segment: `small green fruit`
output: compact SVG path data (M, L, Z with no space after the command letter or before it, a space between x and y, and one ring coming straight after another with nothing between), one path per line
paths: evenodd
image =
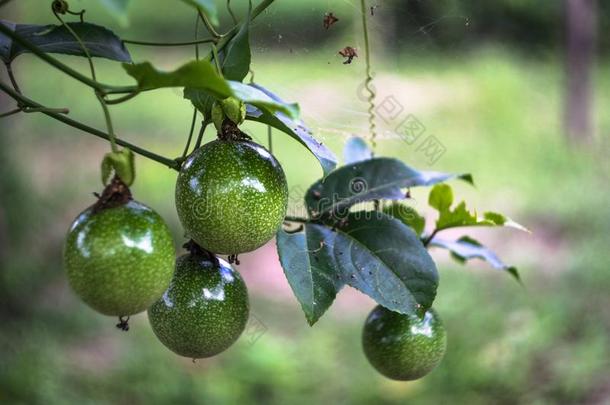
M117 316L127 316L143 311L162 295L169 284L174 270L175 250L170 232L161 217L151 209L142 204L132 200L125 204L110 208L95 209L91 207L80 214L73 223L68 233L64 248L64 262L69 283L78 296L88 305L102 314Z
M376 306L369 315L365 323L362 337L364 352L369 361L378 372L391 379L404 381L417 379L423 377L436 367L443 358L446 348L446 335L444 327L437 313L432 309L428 310L422 318L393 312L381 306Z
M277 160L263 147L253 142L245 141L216 140L205 145L193 153L184 163L178 176L175 196L178 216L189 237L206 250L219 254L237 254L254 250L270 240L282 224L286 211L288 199L287 182L283 171Z
M188 254L177 258L176 271L169 288L162 297L149 308L148 315L150 323L155 334L164 345L177 354L194 359L211 357L225 350L235 342L244 330L249 316L249 306L247 288L238 272L234 271L224 260L218 259L217 265L204 255Z

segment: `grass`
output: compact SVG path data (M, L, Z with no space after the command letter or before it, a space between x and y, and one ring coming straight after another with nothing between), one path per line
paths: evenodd
M79 303L65 285L60 256L63 234L71 218L93 200L90 193L100 188L98 164L108 145L37 115L18 116L2 121L4 161L13 161L17 173L2 179L22 178L28 185L28 206L4 205L8 217L24 219L11 225L23 240L14 243L2 280L4 299L20 311L3 314L0 369L0 401L15 403L294 403L446 403L599 403L610 398L608 371L610 317L605 313L609 303L608 202L604 163L598 152L608 141L610 96L598 90L596 98L598 138L593 149L568 146L561 133L562 68L555 56L533 60L508 51L488 49L457 56L410 54L378 66L379 101L392 95L426 126L426 136L433 133L447 149L444 156L431 166L416 146L397 140L379 140L378 154L396 156L419 168L475 174L476 189L456 184L457 194L482 211L496 208L532 228L533 236L501 230L476 233L523 273L524 289L507 275L480 265L464 267L447 260L445 254L437 251L442 279L436 306L447 326L449 341L448 355L440 367L423 380L400 384L383 379L368 366L360 350L360 327L372 302L345 291L334 308L313 328L308 327L294 299L288 295L281 271L270 274L251 264L240 269L254 283L252 309L266 330L259 338L253 325L233 348L216 358L193 364L170 353L155 340L144 316L137 316L128 335L113 331L113 321L97 315ZM282 55L281 65L267 54L254 60L257 81L300 103L316 134L340 156L342 142L353 133L367 135L365 104L357 98L362 75L361 63L343 67L338 59L319 52L307 57ZM177 91L164 90L112 109L119 134L171 157L180 155L192 111ZM91 95L25 57L17 68L28 94L55 106L71 106L71 114L102 127L101 114ZM174 172L139 157L135 196L158 210L172 225L177 242L181 235L173 204ZM285 169L295 195L321 175L314 159L292 139L275 132L275 152ZM110 81L125 82L119 68L103 63L101 76ZM597 89L608 88L607 63L600 63ZM256 139L265 144L265 127L248 124ZM380 132L391 131L397 122L382 123ZM426 193L418 191L414 194L422 207ZM267 256L259 266L277 266Z

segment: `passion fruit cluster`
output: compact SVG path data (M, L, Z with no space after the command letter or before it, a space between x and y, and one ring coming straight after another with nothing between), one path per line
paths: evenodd
M106 187L96 203L78 215L69 229L64 249L64 262L69 282L76 294L93 309L103 314L119 317L118 327L127 331L129 316L148 310L149 321L155 334L164 345L177 354L195 359L213 356L225 350L235 342L244 330L249 316L249 305L247 288L239 273L216 254L229 255L230 262L237 262L237 255L254 250L272 239L284 220L288 198L287 182L282 167L269 151L249 139L238 127L245 119L245 104L233 98L214 103L212 116L218 131L218 139L199 148L184 161L177 179L175 199L178 216L190 240L185 246L189 252L177 259L173 241L167 225L154 210L134 200L128 186L133 182L133 170L123 170L127 163L115 164L120 153L109 154L102 166L104 179L112 163L116 175Z
M113 153L102 165L103 179L107 177L110 167L114 168L115 176L94 204L78 215L69 230L64 249L64 261L69 282L76 294L93 309L103 314L120 317L117 327L128 331L128 317L146 310L151 327L162 344L179 355L195 359L213 356L229 348L244 331L249 317L249 304L247 287L239 273L231 267L231 263L238 263L238 255L258 248L273 238L285 218L288 199L287 183L281 165L269 151L254 142L238 128L245 118L245 105L237 99L227 99L213 104L211 117L218 131L218 138L193 152L183 163L177 178L175 200L178 216L189 240L184 246L189 252L177 258L172 238L165 222L154 210L133 199L129 186L134 178L130 154ZM446 345L445 331L437 313L432 309L419 316L401 315L378 305L367 317L362 337L364 352L373 367L386 377L398 380L418 379L431 371L442 360ZM228 255L229 263L216 255Z

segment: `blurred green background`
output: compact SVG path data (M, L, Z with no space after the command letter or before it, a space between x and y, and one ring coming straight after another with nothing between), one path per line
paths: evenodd
M600 35L598 58L594 65L594 139L584 144L567 142L562 119L565 88L562 3L558 1L380 1L371 22L377 101L395 100L402 110L399 118L381 120L377 154L395 156L420 169L474 173L477 188L456 184L456 194L481 211L495 209L530 227L532 235L506 230L478 230L470 232L520 269L525 287L518 286L508 275L478 263L464 267L449 260L445 251L432 251L439 264L441 282L436 305L448 331L448 350L444 362L425 379L402 384L384 379L369 366L360 349L361 326L373 302L355 291L344 290L331 310L310 329L285 280L272 243L243 258L239 269L249 285L253 318L235 347L214 358L193 363L169 352L153 336L144 313L132 319L129 333L117 331L114 320L92 312L69 291L61 264L62 240L72 219L94 200L92 193L100 190L99 164L108 144L38 114L21 114L0 120L0 403L21 404L312 403L375 404L531 404L610 403L610 248L609 146L610 142L610 68L608 36ZM304 118L316 136L340 155L344 141L353 134L368 137L366 103L362 101L363 57L346 66L337 51L347 45L362 49L357 0L282 0L255 21L253 31L255 81L300 104ZM184 147L192 110L178 88L142 94L131 102L111 108L119 136L169 157L177 157ZM183 40L192 38L195 16L182 2L132 1L127 22L109 14L93 0L72 1L73 8L86 7L86 18L108 26L125 39ZM70 108L70 116L103 129L103 118L92 92L28 55L20 57L13 66L24 93L48 106ZM153 162L137 158L138 177L133 190L137 199L157 209L172 226L177 246L184 242L173 204L175 173ZM295 211L305 189L322 174L314 158L296 142L276 131L273 151L287 172ZM393 130L410 113L446 148L441 158L431 164L421 150L398 139ZM0 9L1 18L20 22L53 23L48 1L18 0ZM193 49L158 49L129 47L135 61L150 60L167 70L193 57ZM101 82L131 83L116 63L96 59ZM610 6L603 1L598 12L601 32L607 32ZM261 143L266 144L266 127L250 123L246 129ZM341 20L327 32L322 28L323 15L332 10ZM75 57L60 58L86 73L86 64ZM414 193L417 209L425 208L425 189ZM3 111L14 105L2 94Z

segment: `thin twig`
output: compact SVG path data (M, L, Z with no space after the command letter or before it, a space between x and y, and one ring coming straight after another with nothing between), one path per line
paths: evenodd
M201 145L205 131L207 127L210 123L212 121L208 120L204 120L202 123L198 137L196 141L194 149L198 149Z
M21 105L28 107L45 109L40 112L68 125L106 140L110 140L110 136L106 133L58 113L52 112L40 104L18 93L7 84L0 80L0 90L7 94ZM179 170L179 164L175 160L167 158L149 151L136 145L130 143L126 141L116 138L116 143L132 150L133 152L155 161L175 170Z
M138 90L115 99L105 99L106 104L109 105L113 105L122 103L127 101L135 97L140 94L140 90Z
M214 38L219 39L223 37L223 35L219 34L215 29L209 20L206 14L198 10L199 15L204 25L208 31Z
M231 0L227 0L226 5L227 5L227 9L232 19L234 24L236 25L238 24L238 20L231 7Z
M434 229L432 233L422 241L425 247L427 247L428 246L439 231L439 229Z
M191 144L192 139L194 131L197 115L198 110L194 107L193 112L192 120L191 124L187 142L180 160L183 161L186 157Z
M132 40L122 40L123 43L144 46L167 47L175 47L195 45L199 44L208 43L214 43L218 40L211 38L205 38L207 39L192 40L194 41L178 42L169 43L161 42L152 42Z
M0 118L2 118L10 116L18 113L22 111L22 109L20 108L16 108L14 109L0 114Z
M16 91L21 94L21 90L16 80L13 72L11 63L10 62L6 62L5 64L7 72L9 79L15 90Z

